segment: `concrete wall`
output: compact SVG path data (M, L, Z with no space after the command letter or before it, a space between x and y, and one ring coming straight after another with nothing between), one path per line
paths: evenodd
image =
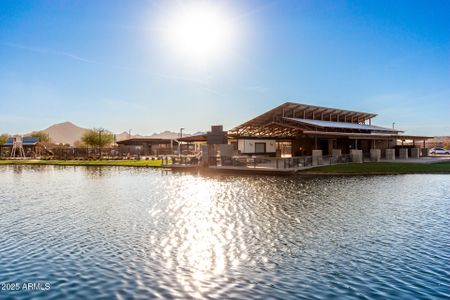
M342 156L342 150L340 149L332 149L331 153L332 157L334 157L338 158Z
M385 159L388 160L395 160L395 149L385 149Z
M408 159L408 149L406 148L400 148L399 151L399 159Z
M207 131L207 144L226 144L228 143L227 132L223 130L223 126L221 125L214 125L212 126L211 127L211 131Z
M247 139L239 139L238 142L238 150L243 154L256 154L255 149L255 143L265 143L266 147L266 152L264 153L275 153L276 151L276 141L274 140L267 140Z
M209 145L202 145L201 148L201 165L204 167L208 165L209 163Z
M323 157L322 150L312 150L312 164L313 166L322 165L323 159Z
M419 158L420 150L419 148L412 148L411 147L410 152L409 154L411 158Z
M370 157L372 162L379 162L381 158L381 150L379 149L371 149L370 152Z
M352 162L357 163L362 163L363 161L363 155L362 150L353 150L355 149L351 150L350 154Z
M220 147L220 156L224 157L228 157L231 158L233 156L234 152L234 145L230 144L221 144Z

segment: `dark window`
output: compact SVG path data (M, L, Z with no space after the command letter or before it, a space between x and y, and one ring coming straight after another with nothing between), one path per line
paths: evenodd
M266 143L255 143L255 153L265 153L266 151Z

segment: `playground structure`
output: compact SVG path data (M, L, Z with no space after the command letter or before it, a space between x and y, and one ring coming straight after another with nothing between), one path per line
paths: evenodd
M17 157L17 156L21 158L26 158L25 151L23 145L23 140L22 136L18 135L16 135L11 139L13 139L13 143L10 157L13 158Z
M45 146L39 142L39 138L35 137L26 137L19 135L14 135L16 136L9 137L4 145L0 145L0 157L5 158L15 158L19 159L30 158L34 158L40 155L41 152L46 151Z

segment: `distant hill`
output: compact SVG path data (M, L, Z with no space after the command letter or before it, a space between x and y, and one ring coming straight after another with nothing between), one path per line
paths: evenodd
M141 137L143 136L138 134L134 135L133 134L130 136L128 132L124 131L124 132L117 134L115 134L116 138L116 141L119 141L127 139L131 137L131 138Z
M80 141L83 135L88 129L80 127L70 122L65 122L63 123L55 124L41 131L48 133L50 138L52 142L57 144L61 143L73 145L76 141Z
M83 128L76 125L71 122L65 122L63 123L55 124L41 131L48 133L50 138L52 142L58 144L60 143L74 145L75 142L80 141L84 133L90 129ZM179 138L180 134L176 132L166 131L159 133L155 133L149 136L146 136L138 134L131 135L132 138L141 137L161 138L166 139L175 139ZM127 139L130 137L128 132L125 131L116 135L116 141ZM183 133L183 136L190 136L190 134Z
M155 138L170 139L176 139L180 137L180 133L168 131L166 131L159 133L155 133L149 137ZM190 136L190 134L184 133L183 132L183 137Z
M116 141L119 141L127 139L131 137L132 138L151 138L172 139L176 139L180 137L180 133L168 131L166 131L159 133L154 133L151 135L142 135L138 134L129 136L129 133L124 131L124 132L117 134L116 135ZM191 134L183 133L183 137L188 136L192 135Z

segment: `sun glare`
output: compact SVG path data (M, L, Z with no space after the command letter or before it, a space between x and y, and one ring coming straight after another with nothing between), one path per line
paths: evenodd
M172 13L166 18L165 23L164 38L177 57L194 63L208 63L214 60L221 58L231 46L233 34L231 18L225 12L223 8L204 3L191 3L191 4L180 6L174 9Z

